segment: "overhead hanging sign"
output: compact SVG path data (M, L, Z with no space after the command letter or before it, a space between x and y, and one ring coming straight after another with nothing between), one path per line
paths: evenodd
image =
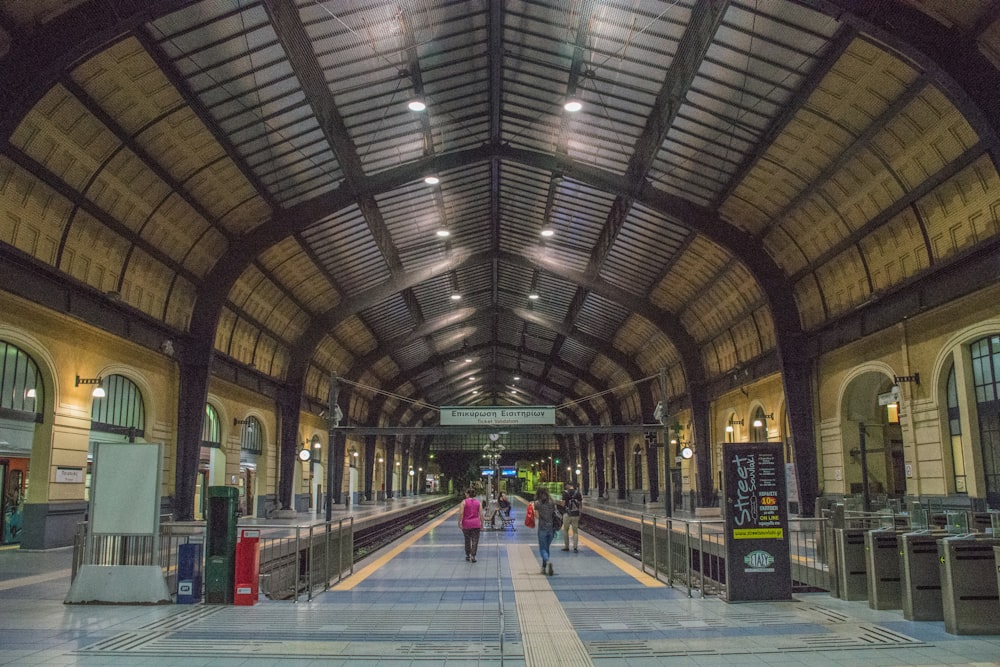
M520 406L486 407L446 406L441 408L440 425L473 426L508 426L531 425L555 425L555 408L551 406Z

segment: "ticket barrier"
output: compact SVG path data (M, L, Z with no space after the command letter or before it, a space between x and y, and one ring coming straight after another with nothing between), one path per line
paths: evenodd
M941 588L945 629L949 634L1000 634L1000 597L998 593L997 568L994 550L1000 543L1000 539L964 535L941 539Z
M853 529L839 528L834 530L837 552L837 561L839 584L839 598L850 601L863 600L867 599L868 591L865 549L865 529Z
M902 609L901 577L899 534L895 529L876 529L865 532L865 553L867 565L867 580L868 604L871 609L881 610Z
M997 574L998 590L1000 590L1000 546L994 546L994 555L997 566Z
M938 540L945 535L939 531L923 530L904 534L899 537L900 542L902 584L901 589L903 615L906 620L915 621L943 621L940 568L938 561Z

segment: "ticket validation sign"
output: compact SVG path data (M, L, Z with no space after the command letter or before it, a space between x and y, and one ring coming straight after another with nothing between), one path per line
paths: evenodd
M440 425L471 426L512 426L535 425L555 425L555 408L551 406L535 406L479 407L445 406L440 409Z
M772 600L791 600L791 575L784 461L780 443L728 443L723 446L726 538L726 573L729 602Z

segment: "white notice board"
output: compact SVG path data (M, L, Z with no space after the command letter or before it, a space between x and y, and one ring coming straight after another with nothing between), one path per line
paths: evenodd
M162 448L161 444L139 444L95 443L94 460L90 509L90 533L95 534L156 535L158 531Z

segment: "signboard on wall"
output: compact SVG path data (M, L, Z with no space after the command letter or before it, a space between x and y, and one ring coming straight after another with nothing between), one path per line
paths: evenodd
M84 470L80 467L71 467L57 466L55 473L55 483L83 483L85 480Z
M791 600L791 580L785 472L781 443L725 443L723 447L723 468L725 499L727 600L732 601Z

